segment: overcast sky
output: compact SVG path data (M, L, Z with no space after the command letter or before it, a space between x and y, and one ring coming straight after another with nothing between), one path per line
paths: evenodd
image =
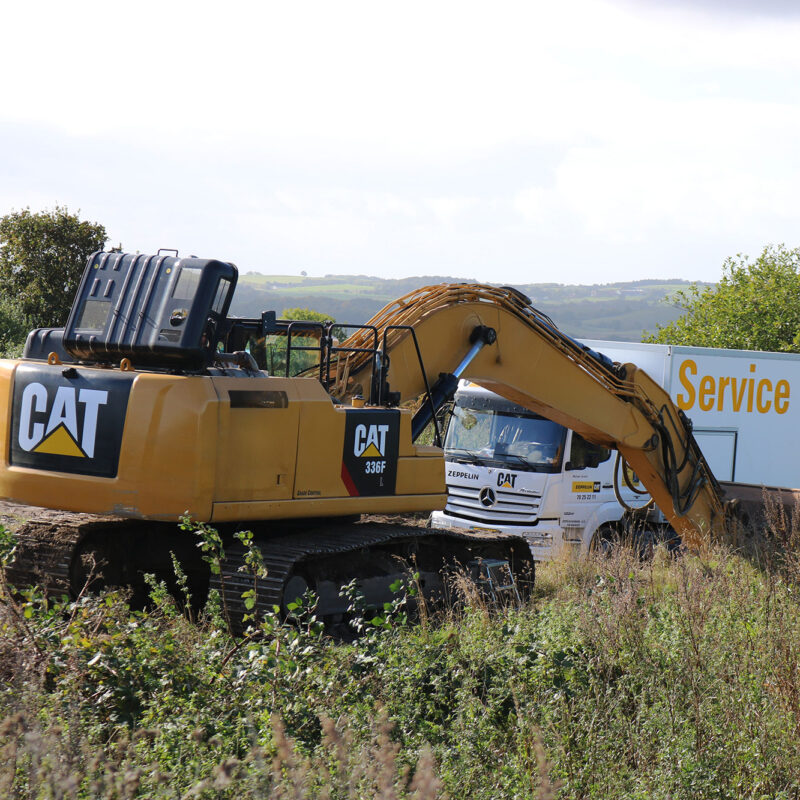
M741 252L756 256L767 243L800 246L800 3L737 0L561 0L554 2L285 2L45 2L5 4L0 15L0 214L27 206L36 211L60 204L106 226L113 244L148 253L162 247L236 262L241 269L276 274L450 275L494 282L588 283L658 277L717 281L724 257Z

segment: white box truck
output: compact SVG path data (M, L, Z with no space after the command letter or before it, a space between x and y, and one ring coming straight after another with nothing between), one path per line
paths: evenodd
M565 547L586 550L621 518L624 510L615 496L613 478L615 452L588 443L575 433L477 386L462 381L455 399L445 441L448 500L445 510L431 514L432 527L506 531L526 536L536 559L545 560ZM593 340L582 340L584 344L622 363L635 363L663 386L692 422L695 436L717 480L771 486L800 486L800 464L793 459L793 445L800 429L800 397L794 399L792 392L800 392L800 355ZM630 506L640 506L648 498L637 495L619 481L622 498ZM639 488L635 476L630 476L633 489Z

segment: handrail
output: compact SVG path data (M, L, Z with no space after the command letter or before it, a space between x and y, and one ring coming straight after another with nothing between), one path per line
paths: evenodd
M431 418L434 428L437 446L442 447L442 441L441 434L436 416L436 409L418 341L414 328L408 325L389 325L384 328L381 358L382 362L379 382L378 405L382 405L385 372L388 367L388 357L386 349L387 336L391 330L402 329L409 331L412 337L425 388L426 399L431 409Z

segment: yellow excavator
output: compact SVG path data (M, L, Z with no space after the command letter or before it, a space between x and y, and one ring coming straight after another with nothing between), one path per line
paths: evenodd
M86 579L90 561L100 565L106 584L135 583L144 572L169 573L173 551L198 583L205 572L191 540L175 524L182 514L229 532L235 526L253 529L269 573L260 588L263 606L284 605L309 587L318 594L322 616L334 617L347 609L338 588L356 577L370 600L380 602L407 564L414 564L429 589L442 589L442 567L471 564L483 581L493 579L480 564L503 564L516 589L532 583L534 564L522 537L433 530L397 522L394 516L443 508L446 498L442 449L415 443L430 424L440 445L437 413L464 377L574 430L591 442L618 449L685 543L692 547L725 534L727 494L714 478L692 436L690 423L662 388L632 364L618 365L565 335L523 295L510 288L460 284L425 287L394 301L363 326L280 320L272 311L249 319L227 316L239 273L231 263L210 259L100 252L90 257L65 328L32 330L21 359L0 361L0 498L45 508L19 529L19 556L9 576L14 585L43 581L58 590L77 591ZM235 588L242 579L243 546L229 545L221 580ZM282 362L267 373L265 343L277 335L284 343ZM314 364L296 376L290 366L299 360Z

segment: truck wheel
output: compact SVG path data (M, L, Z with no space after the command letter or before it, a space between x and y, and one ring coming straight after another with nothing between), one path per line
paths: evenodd
M612 523L603 525L595 531L590 546L590 552L605 557L609 557L617 546L618 547L622 538L622 529L617 525Z
M630 542L634 550L640 561L649 561L653 559L657 540L656 532L648 526L630 532Z
M602 526L596 531L589 550L604 557L610 557L614 550L622 545L632 548L641 561L646 561L652 559L655 547L659 540L657 533L650 525L631 530L620 524L611 523Z

